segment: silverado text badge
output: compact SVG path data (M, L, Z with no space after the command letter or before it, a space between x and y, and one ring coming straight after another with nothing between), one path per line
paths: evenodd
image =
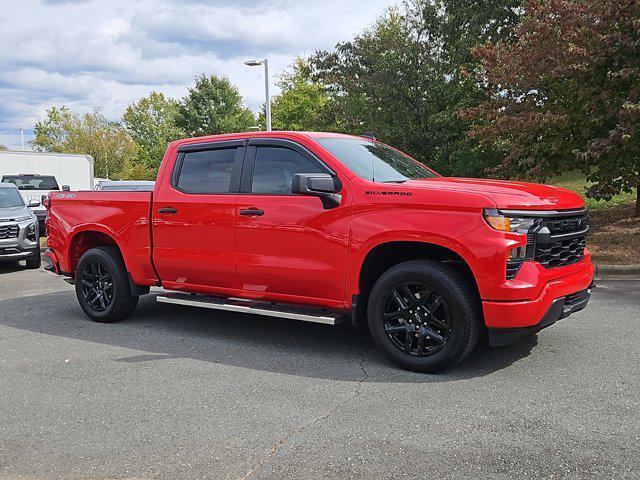
M397 191L365 191L366 196L367 195L375 195L394 196L411 196L413 192Z

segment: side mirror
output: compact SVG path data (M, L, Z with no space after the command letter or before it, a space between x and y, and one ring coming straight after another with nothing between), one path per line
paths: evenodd
M70 191L70 189L69 185L62 185L62 191Z
M338 193L342 187L340 180L336 177L332 175L324 173L299 173L293 175L291 191L295 194L316 196L320 198L325 209L335 208L340 205L341 197Z
M38 200L34 199L30 199L28 203L28 207L36 207L40 206L41 203Z

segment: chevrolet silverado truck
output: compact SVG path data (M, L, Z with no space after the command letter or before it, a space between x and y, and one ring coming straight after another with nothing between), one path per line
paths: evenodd
M52 192L46 203L50 269L74 283L79 304L89 318L99 322L114 322L130 315L151 286L163 287L156 299L162 302L332 324L344 321L367 325L377 346L396 364L416 371L435 372L459 362L472 351L485 328L491 345L505 345L532 334L587 306L595 270L585 244L590 221L583 200L576 194L563 188L519 182L444 177L403 153L371 138L328 133L253 132L178 140L170 144L163 159L153 192Z

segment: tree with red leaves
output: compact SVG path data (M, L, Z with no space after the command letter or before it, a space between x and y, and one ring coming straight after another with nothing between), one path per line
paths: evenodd
M516 31L516 40L478 46L472 51L480 66L475 73L487 90L490 98L477 107L458 112L462 116L475 122L470 134L486 145L504 150L504 159L493 172L517 177L525 174L542 180L567 170L580 169L592 183L586 194L597 199L608 199L621 192L629 192L640 186L640 2L633 0L528 0L523 19ZM640 216L640 189L638 189L635 215Z

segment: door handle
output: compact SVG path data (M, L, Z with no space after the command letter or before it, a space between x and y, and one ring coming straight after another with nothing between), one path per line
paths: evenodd
M264 215L264 211L260 209L256 208L251 208L247 209L242 209L239 211L240 215L247 216L260 216Z
M174 214L178 212L178 210L172 207L168 207L164 208L160 208L158 211L159 214Z

